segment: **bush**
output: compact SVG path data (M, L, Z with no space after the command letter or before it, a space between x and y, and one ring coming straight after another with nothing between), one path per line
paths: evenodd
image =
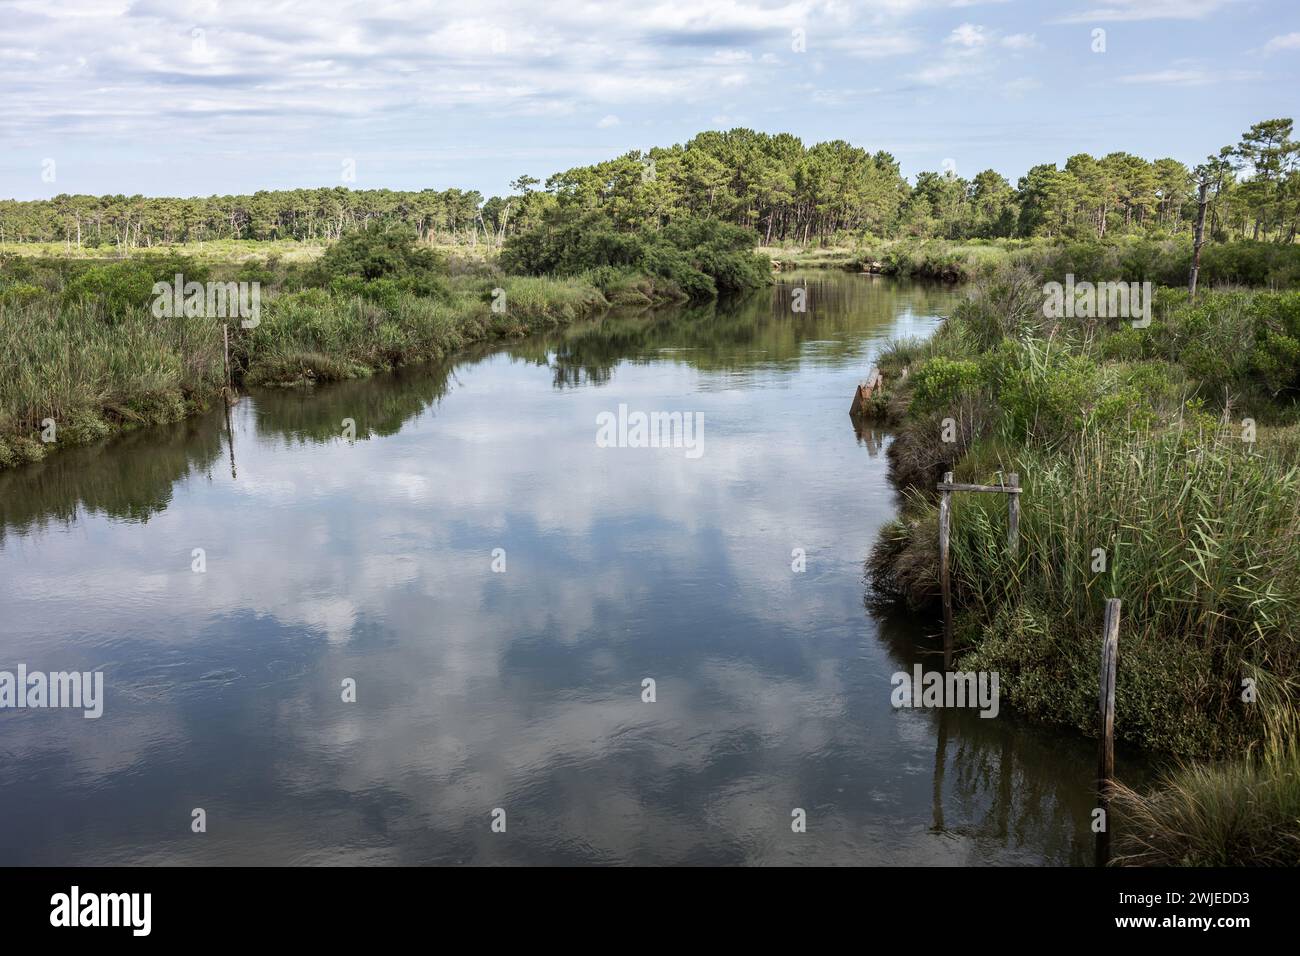
M962 392L979 384L980 378L980 364L967 360L955 360L942 356L935 356L924 363L913 375L914 400L918 411L925 412L943 410L955 404Z
M1009 435L1020 440L1051 442L1082 431L1096 402L1100 398L1103 381L1099 368L1090 358L1073 352L1063 345L1030 338L1007 352L1007 359L998 365L996 386L997 402L1003 413L1003 425Z
M73 266L73 272L63 288L63 301L66 306L92 310L110 322L116 321L129 311L150 306L154 298L154 285L160 281L171 287L180 274L184 283L208 281L209 273L206 267L186 257L148 255L118 262L84 265L77 263Z
M443 270L443 263L430 248L418 245L414 233L406 229L373 223L345 236L328 248L315 265L317 283L324 285L339 277L369 281L389 278L427 280Z
M551 207L536 226L510 237L501 252L501 266L508 272L536 275L576 276L598 270L600 279L610 283L617 275L640 271L660 278L693 299L706 299L723 292L735 292L759 287L769 281L770 265L754 252L758 236L748 230L708 219L677 219L659 232L645 228L634 231L619 230L603 211L582 211L569 207Z

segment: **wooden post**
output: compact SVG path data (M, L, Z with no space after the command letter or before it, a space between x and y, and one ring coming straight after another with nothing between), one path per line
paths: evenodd
M943 490L941 494L939 517L939 572L944 618L944 670L951 670L953 637L952 605L949 568L951 505L951 490ZM944 476L944 485L953 484L953 472L946 472Z
M1020 507L1020 495L1015 493L1007 494L1009 519L1008 528L1008 547L1011 555L1015 556L1018 552ZM1010 473L1007 477L1007 487L1019 489L1019 479L1017 473Z
M850 415L856 418L865 414L869 413L869 402L875 392L883 387L883 376L875 365L869 369L867 379L861 380L855 391L855 395L850 407Z
M944 615L945 669L951 669L953 641L953 619L949 561L951 529L951 494L957 491L1007 494L1009 514L1008 547L1013 555L1018 553L1020 505L1019 498L1021 491L1018 474L1012 472L1003 483L998 485L956 484L953 480L953 472L945 472L943 479L935 488L941 493L939 513L939 575Z
M1106 600L1102 644L1099 699L1100 733L1097 787L1098 805L1103 811L1103 829L1097 833L1096 858L1098 866L1105 866L1109 858L1110 840L1110 799L1111 783L1114 773L1114 748L1113 744L1118 637L1120 621L1121 599L1112 598Z

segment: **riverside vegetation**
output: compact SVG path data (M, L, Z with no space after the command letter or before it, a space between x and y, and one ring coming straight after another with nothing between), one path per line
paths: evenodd
M883 529L868 563L876 595L920 607L938 600L936 480L950 469L961 482L1016 472L1024 489L1018 554L1005 548L1005 504L991 496L955 496L951 555L959 670L999 671L1009 705L1028 717L1095 732L1098 650L1104 599L1123 599L1116 733L1119 738L1162 753L1220 761L1179 771L1153 796L1122 792L1120 853L1134 862L1240 863L1300 861L1300 780L1293 723L1300 643L1300 292L1238 288L1202 291L1193 302L1184 288L1157 288L1150 327L1136 329L1128 320L1046 317L1043 274L1022 265L1002 265L977 280L970 296L928 341L894 341L879 360L890 389L876 396L873 412L898 428L888 455L906 500L900 519ZM1135 274L1100 250L1059 250L1054 261L1081 280L1161 278L1159 271ZM1224 248L1225 262L1251 252Z
M376 223L347 235L314 261L285 262L274 256L242 262L199 260L166 253L142 254L120 261L17 257L0 258L0 341L7 359L0 373L0 468L42 458L49 448L86 443L138 426L173 421L212 404L224 387L223 319L209 315L156 317L151 308L154 285L182 274L186 282L259 282L263 301L255 328L228 321L234 379L246 385L293 385L342 380L413 362L438 358L474 341L522 335L596 314L612 305L643 305L753 288L768 281L768 263L754 254L752 236L736 227L711 221L686 220L653 234L615 232L590 221L546 231L544 241L523 233L505 246L498 264L434 252L404 228ZM56 442L42 442L43 422L54 421Z
M0 341L11 359L0 372L0 468L40 458L51 445L39 440L44 422L55 421L59 445L90 441L136 425L174 420L212 401L224 381L218 322L207 316L155 319L148 310L153 283L173 279L260 282L267 299L264 320L255 330L234 329L234 377L246 385L332 381L444 354L468 342L530 331L617 305L645 305L675 297L703 298L754 288L768 281L768 260L808 259L808 250L772 249L766 259L753 252L757 243L817 243L819 264L835 261L898 275L963 280L996 262L1045 263L1062 256L1109 258L1128 280L1169 281L1187 259L1197 183L1204 188L1209 212L1204 283L1293 284L1300 275L1293 242L1300 219L1300 153L1289 118L1259 122L1193 171L1171 159L1148 160L1122 153L1036 166L1014 187L992 169L965 180L953 172L920 174L910 185L889 153L870 153L841 141L808 146L789 134L768 135L744 129L701 134L687 143L555 173L546 183L521 175L509 196L487 200L474 191L296 190L191 199L67 195L27 202L0 200ZM61 240L63 257L9 256L3 250L47 252ZM113 252L122 262L83 261L86 251ZM249 255L248 240L275 244L268 256ZM178 258L176 244L200 245L201 256ZM313 262L321 242L336 242Z

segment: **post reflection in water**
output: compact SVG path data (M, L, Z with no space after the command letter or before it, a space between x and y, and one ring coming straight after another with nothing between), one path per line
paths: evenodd
M887 480L887 433L846 420L854 387L888 336L929 334L958 293L835 273L786 278L769 294L707 307L628 314L317 392L259 391L225 411L95 448L66 450L31 468L0 475L0 668L103 670L107 703L99 721L56 710L4 712L7 773L0 780L0 863L1085 863L1089 857L1092 759L1089 743L970 712L892 708L891 674L933 660L932 621L868 610L861 567L879 526L895 515L898 498ZM623 404L644 411L703 413L703 450L597 447L596 417ZM809 312L790 309L791 283L807 283ZM207 811L208 833L190 832L194 807ZM807 833L791 832L793 809L807 811ZM491 832L493 809L506 810L506 833ZM656 701L642 702L644 679L655 680ZM191 552L202 548L207 570L192 571ZM356 702L341 699L344 680L356 681ZM344 418L356 422L356 442L342 438Z

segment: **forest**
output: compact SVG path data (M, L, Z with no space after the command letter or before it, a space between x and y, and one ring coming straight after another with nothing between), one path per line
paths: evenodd
M35 201L0 200L0 243L59 243L71 248L130 250L168 244L228 240L327 241L369 224L404 225L422 240L442 244L502 244L507 237L538 227L552 210L600 212L620 231L658 230L683 217L715 219L752 230L762 244L820 244L901 238L980 239L1105 239L1126 235L1164 237L1190 232L1203 184L1208 202L1207 234L1216 241L1239 238L1286 243L1294 241L1300 224L1300 141L1294 140L1291 118L1262 120L1194 168L1172 158L1147 159L1121 151L1098 157L1079 152L1058 163L1035 164L1014 184L991 168L964 179L954 168L919 173L911 184L890 152L872 152L839 139L808 146L790 133L768 134L742 128L701 133L682 145L631 152L611 160L556 173L543 182L526 174L511 182L509 194L487 199L474 190L355 190L344 187L263 191L249 195L184 198L66 195Z

